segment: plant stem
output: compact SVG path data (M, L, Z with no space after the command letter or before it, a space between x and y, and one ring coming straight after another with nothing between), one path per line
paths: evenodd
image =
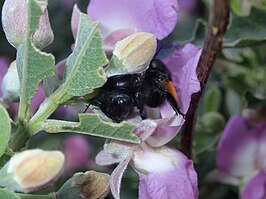
M15 195L19 196L20 199L56 199L56 198L54 194L44 195L40 195L26 194L22 194L18 193Z
M64 88L60 87L57 91L43 102L34 116L30 119L29 123L25 123L21 122L17 130L11 140L9 144L9 146L14 152L17 151L24 146L29 138L37 132L41 130L42 130L41 127L40 123L45 121L59 106L61 103L66 101L66 100L71 98L69 95L64 92Z
M28 131L28 128L25 126L20 125L17 130L14 134L14 135L11 139L11 140L9 144L9 148L13 150L12 151L16 152L17 151L22 148L30 137L30 135Z
M204 45L201 57L198 64L197 71L197 75L201 86L201 90L199 92L192 95L189 109L186 115L186 121L184 125L184 130L181 136L181 149L185 155L187 155L190 159L192 156L192 146L194 127L195 129L196 116L200 100L202 96L209 74L213 66L217 56L222 46L223 40L227 27L229 23L230 11L230 0L215 0L211 13L211 19L209 22L208 33Z
M72 97L64 92L64 87L60 87L57 91L43 102L40 106L38 110L34 116L30 119L29 124L29 130L31 135L33 135L39 131L41 130L41 128L40 123L44 122L60 105L62 103L66 101Z

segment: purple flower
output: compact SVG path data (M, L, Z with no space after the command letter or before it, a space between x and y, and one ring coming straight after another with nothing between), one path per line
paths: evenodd
M186 44L184 48L176 50L168 57L163 60L170 70L172 74L173 78L173 83L177 91L178 102L180 106L183 113L186 113L189 107L190 102L192 94L200 90L200 84L197 78L196 72L196 68L201 54L201 50L194 45L190 44ZM150 146L154 147L158 147L163 145L169 142L174 138L181 128L185 120L181 115L177 115L167 101L158 108L150 108L146 107L148 118L152 119L147 121L146 126L150 126L150 128L153 128L153 131L145 134L146 138L140 140L146 141ZM138 113L136 112L127 120L136 124L140 127L139 123L140 124L142 120ZM135 132L139 131L138 127Z
M182 115L176 115L171 106L166 102L160 107L147 110L148 117L152 119L142 120L139 115L134 117L129 120L138 125L134 132L140 139L142 143L139 145L116 141L113 141L105 145L104 150L99 153L96 158L96 162L101 165L107 165L116 163L120 163L118 165L111 175L111 181L110 183L112 192L115 198L119 198L121 179L126 168L130 161L134 162L134 154L136 155L142 149L139 147L146 145L154 151L160 151L165 148L163 145L169 142L176 135L184 122ZM190 100L193 93L199 91L200 85L196 73L196 68L202 51L192 44L187 44L184 48L175 50L172 55L163 60L171 71L173 76L173 82L176 89L179 102L182 111L186 113L189 107ZM162 186L160 182L167 184L167 189L163 190L168 193L176 194L185 198L197 198L196 178L191 177L192 181L188 193L181 192L185 189L173 189L173 187L168 186L167 179L171 176L173 180L170 184L181 187L188 185L190 181L184 174L185 169L187 173L189 173L188 168L191 168L183 165L182 167L174 167L165 173L165 181L160 181L162 173L152 172L148 176L146 172L140 174L140 195L144 198L156 198L156 193L159 199L160 190L159 187ZM177 160L185 164L181 157L180 152L176 152ZM160 157L166 155L160 153ZM184 185L180 183L182 178ZM174 199L178 195L173 195ZM154 179L155 184L151 183ZM172 175L175 171L176 175ZM139 170L143 170L140 167Z
M36 113L39 108L40 105L44 100L46 96L44 88L42 84L41 83L38 87L38 88L33 98L32 99L30 106L31 113L32 115Z
M226 126L218 145L216 157L217 169L210 174L208 178L224 183L231 184L236 186L240 186L241 194L241 199L254 199L263 198L266 193L266 189L265 185L266 179L266 131L266 121L255 124L250 120L241 116L233 116Z
M193 162L180 152L176 150L167 147L153 148L146 146L145 148L141 144L142 148L138 148L138 151L135 152L133 158L133 164L140 177L139 192L139 199L155 199L159 198L176 199L176 198L183 199L193 199L198 198L197 175L195 171L193 166Z
M8 67L8 62L6 58L4 57L0 57L0 88L2 84L2 80L7 71ZM2 97L2 89L0 89L0 97Z
M197 176L191 161L179 152L163 146L171 140L177 134L184 122L184 118L180 115L176 115L171 106L166 101L163 105L157 108L147 108L148 119L143 121L137 113L132 114L129 121L134 122L137 126L134 132L141 140L141 144L132 144L124 142L112 141L104 145L104 150L99 153L96 158L96 162L101 165L107 165L119 163L111 175L110 184L114 198L120 198L120 187L123 174L130 161L140 176L140 181L139 194L142 199L162 198L161 195L170 196L167 198L197 198L198 194L197 183ZM88 14L94 19L100 21L104 44L105 49L107 54L111 55L115 43L136 32L148 32L153 34L159 39L165 38L173 29L177 20L178 5L176 0L148 0L144 1L106 0L91 0L87 10ZM168 57L163 60L170 70L173 76L173 82L177 92L178 102L183 113L187 112L192 94L200 90L200 84L197 78L196 69L201 54L201 50L192 44L187 44L181 49L177 49ZM74 37L76 37L79 17L79 10L75 5L72 16L72 30ZM161 158L165 159L162 164L155 163L142 165L140 162L158 161Z
M168 35L173 29L176 23L178 6L177 1L173 0L162 1L148 0L144 2L139 0L135 1L115 0L96 0L98 1L91 0L87 10L89 15L94 19L100 21L105 47L108 55L112 52L113 46L116 42L135 32L142 31L153 33L158 39L162 39ZM177 90L177 93L182 112L186 113L188 109L191 95L200 90L200 85L196 73L196 68L202 51L192 44L188 44L182 49L178 49L171 55L163 60L173 74L173 82ZM153 118L157 125L156 130L147 142L153 147L161 146L167 143L177 134L184 122L183 116L177 116L168 103L164 103L159 109L150 109L148 112L148 117ZM72 31L74 36L76 36L80 10L75 5L72 16ZM137 122L141 121L140 118L133 118L132 121Z
M62 152L64 153L66 160L65 164L67 173L72 172L76 169L79 168L87 167L87 166L89 162L89 155L90 151L88 143L84 136L80 135L72 135L64 140L62 148Z
M196 199L198 196L197 179L197 175L194 169L192 161L188 159L185 155L178 151L164 146L155 148L149 146L144 143L140 145L135 145L118 142L112 142L105 145L105 149L99 153L96 159L97 164L107 165L119 162L119 164L116 169L112 172L110 183L112 194L116 199L120 198L120 188L122 176L129 163L130 163L139 175L139 199L151 199L164 198L173 199L177 198L184 199Z
M101 24L101 31L103 36L104 42L104 47L107 53L107 54L111 54L114 44L118 41L123 39L133 33L138 32L148 32L154 34L158 39L162 39L171 33L174 28L177 21L178 9L178 5L176 0L144 0L146 1L138 0L131 1L123 0L91 0L88 6L87 11L88 15L92 17L94 20L98 20ZM75 5L72 16L72 30L74 37L76 37L78 24L78 16L79 11Z
M186 113L188 110L192 94L200 90L200 84L197 78L196 72L196 68L202 51L194 45L190 44L186 44L182 49L178 49L174 51L171 55L163 60L172 73L173 83L175 88L177 92L178 102L183 113ZM161 146L167 143L174 138L182 126L184 122L184 118L180 115L177 116L170 105L166 102L159 108L160 115L160 119L154 120L157 122L158 126L155 131L152 135L147 141L147 143L154 147Z
M196 68L201 54L201 50L194 45L190 44L186 44L184 48L175 50L173 54L163 60L170 70L172 74L173 78L173 83L177 91L178 102L183 113L186 113L189 107L190 102L192 94L200 90L200 84L197 78L196 72ZM152 120L147 120L146 126L150 126L151 130L153 128L153 132L146 132L146 138L140 140L146 141L150 146L155 147L159 147L169 142L174 138L181 128L185 120L181 115L177 115L167 101L164 104L157 108L147 108L147 116ZM137 111L135 114L131 115L131 118L127 120L139 125L136 125L142 128L140 124L142 120ZM137 128L136 132L142 131Z

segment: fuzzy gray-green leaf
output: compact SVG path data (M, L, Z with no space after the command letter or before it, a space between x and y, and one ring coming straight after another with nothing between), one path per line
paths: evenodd
M0 198L3 199L18 199L21 197L19 197L13 192L7 189L0 188Z
M266 20L265 22L266 16L266 9L261 9L253 7L252 6L249 16L239 16L233 13L232 16L232 21L228 30L225 36L225 38L223 46L226 47L240 47L251 46L263 43L266 43Z
M64 85L67 93L73 96L83 96L93 92L93 89L100 87L106 82L106 77L103 70L102 66L106 65L108 62L102 46L102 39L100 33L99 26L99 22L93 22L88 16L84 14L80 14L79 27L76 41L74 50L67 60L65 85Z
M229 27L227 32L226 32L224 40L223 47L227 48L240 47L245 47L257 45L259 44L266 43L266 28L265 24L266 14L266 9L252 7L249 16L240 16L232 12L232 19ZM195 28L194 33L192 37L189 41L198 45L203 46L205 36L207 32L207 24L202 20L198 20L197 26Z
M0 158L3 155L8 145L9 139L10 139L11 129L10 119L8 114L4 107L1 104L0 106L0 138L1 136L0 143Z
M20 112L20 116L23 117L27 114L30 101L33 96L34 95L39 84L45 77L50 76L54 74L54 59L53 55L42 52L33 45L32 40L33 33L37 29L40 17L42 14L42 10L39 4L34 0L30 0L28 3L28 25L26 37L25 41L17 49L17 64L18 72L20 80L21 87Z
M126 122L116 123L106 122L100 119L98 115L94 114L79 114L79 118L80 122L72 122L56 120L47 120L44 124L42 128L48 132L54 133L63 132L69 132L85 134L95 136L119 140L132 142L137 143L140 141L137 136L132 133L136 126L131 123Z

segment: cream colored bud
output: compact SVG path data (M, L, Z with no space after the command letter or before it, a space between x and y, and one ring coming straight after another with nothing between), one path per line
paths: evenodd
M8 102L14 102L19 101L20 93L20 84L17 70L16 61L13 61L10 65L8 70L7 72L4 76L1 87L3 95L3 99Z
M27 150L20 153L15 154L11 159L8 166L7 172L13 174L13 177L16 182L25 192L29 192L37 190L40 188L45 186L60 174L64 165L65 158L62 152L58 151L46 151L38 149L30 149L32 150Z
M23 43L26 37L28 23L27 6L27 0L5 0L2 11L2 25L8 41L12 45L16 48ZM41 49L47 46L53 41L54 37L53 32L50 25L47 9L47 0L38 0L37 2L40 6L40 7L43 12L42 16L40 17L39 26L35 32L33 36L33 42L35 46Z
M139 73L147 69L156 51L157 43L156 37L153 34L144 32L140 32L131 35L120 41L116 43L113 53L113 60L119 60L114 64L121 63L120 65L121 69L120 69L116 66L118 73Z

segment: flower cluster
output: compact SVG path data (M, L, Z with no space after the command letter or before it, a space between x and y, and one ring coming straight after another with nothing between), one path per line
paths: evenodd
M251 199L264 198L266 193L265 182L266 184L266 175L265 171L266 167L266 149L265 145L266 141L266 124L265 119L260 121L255 121L251 118L236 115L236 116L231 117L225 128L217 148L216 159L217 169L209 174L209 180L215 181L240 187L241 199Z
M104 149L96 156L96 162L101 165L107 165L119 163L111 176L110 182L112 194L116 198L120 198L120 193L121 179L125 170L130 163L140 176L139 189L139 198L146 199L164 198L173 199L175 198L190 199L198 198L197 175L194 169L192 161L180 152L164 145L174 138L184 123L184 118L180 115L176 115L169 104L166 101L161 107L146 110L150 119L142 120L139 115L129 120L137 125L134 133L140 138L142 144L132 144L124 142L115 141L111 141L105 144ZM178 1L174 0L161 1L153 0L142 1L110 0L90 0L87 11L89 16L100 22L105 51L107 55L111 56L116 43L134 33L139 32L147 32L153 34L157 39L162 40L172 32L178 19L179 8ZM192 94L200 90L200 85L196 75L196 68L202 51L193 44L186 44L182 49L175 49L172 53L162 59L172 73L174 85L177 91L178 100L182 111L186 113L189 107L190 99ZM72 30L74 37L76 37L79 18L79 10L76 5L73 10L72 19Z
M96 162L101 165L107 165L118 163L118 165L111 175L110 182L111 190L113 195L116 199L120 198L120 189L122 176L129 163L139 175L139 198L144 199L151 199L162 198L173 199L177 198L184 199L194 199L198 197L197 175L193 165L193 162L179 151L166 146L178 133L185 121L182 115L176 115L169 103L165 101L159 108L147 108L147 114L149 119L143 120L138 115L128 120L132 122L137 126L134 132L141 140L141 144L133 144L125 142L115 141L111 141L105 144L103 150L96 156ZM161 40L167 37L173 30L179 17L180 9L188 9L189 5L185 4L183 0L147 0L143 1L139 0L132 1L124 0L91 0L88 6L87 11L88 15L100 22L101 31L103 39L104 49L108 57L122 55L113 49L120 41L135 33L144 32L149 34L150 43L156 44L156 39ZM177 93L178 102L183 113L187 113L190 103L191 95L200 90L200 86L196 73L196 69L201 53L201 49L192 44L187 44L182 48L173 48L172 52L163 57L162 60L172 73L172 80ZM43 1L44 14L40 20L39 29L33 34L33 42L35 46L41 49L48 45L53 39L53 34L50 28L47 10L47 1ZM8 39L13 46L17 48L23 41L27 32L25 23L22 27L14 25L14 21L9 19L4 13L3 25ZM26 0L20 0L21 6L11 0L4 6L3 13L5 12L5 8L14 6L13 18L17 18L18 23L21 24L28 19L25 14L26 6ZM139 64L140 69L147 67L156 50L156 46L152 44L153 48L145 53L150 53L142 60L135 60L127 65L129 69L133 65ZM41 85L32 101L31 109L34 113L41 102L46 97L43 89ZM80 11L74 6L71 23L74 38L76 38ZM75 140L75 142L65 142L64 150L81 140ZM59 62L56 69L60 70L61 65L66 65ZM80 160L70 154L69 159ZM81 157L81 164L85 165L88 162L83 162L83 157ZM19 97L19 87L15 97ZM61 71L57 71L60 77ZM70 163L69 168L74 167ZM5 91L3 88L3 93L5 96ZM66 155L70 152L66 150Z

